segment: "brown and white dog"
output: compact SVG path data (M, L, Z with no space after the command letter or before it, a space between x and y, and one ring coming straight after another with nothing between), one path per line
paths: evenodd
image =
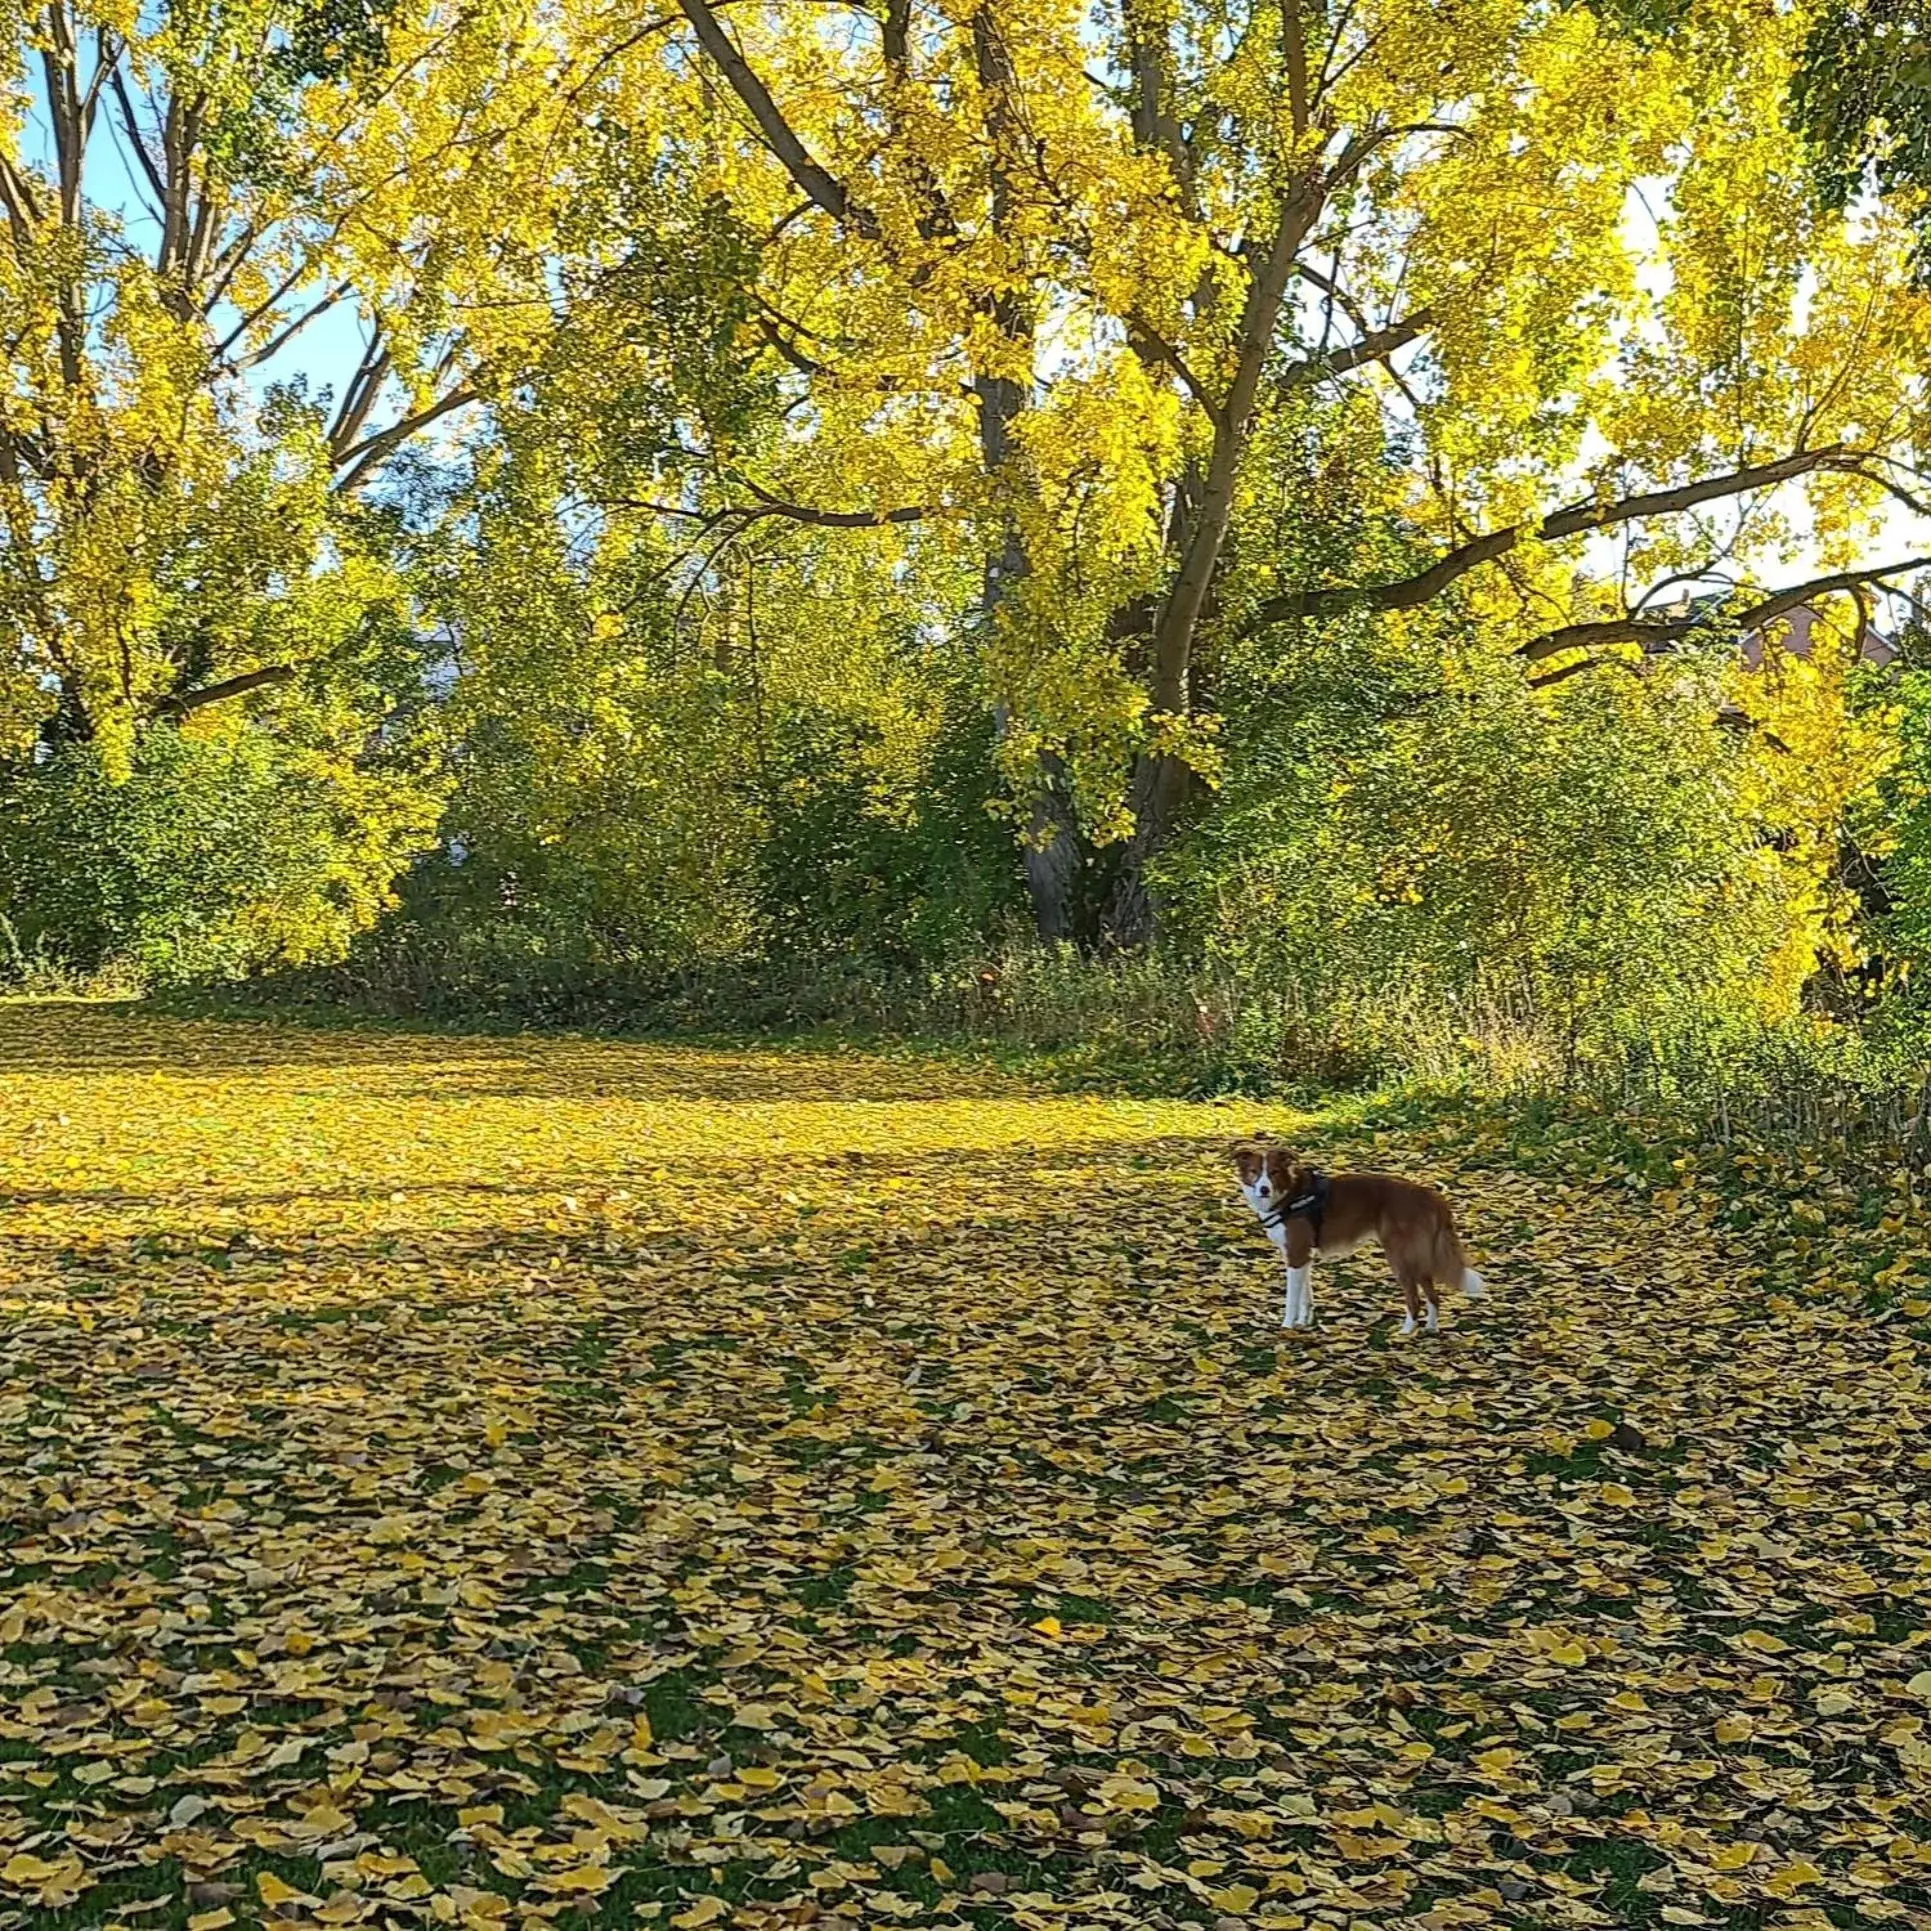
M1241 1191L1286 1259L1287 1283L1282 1326L1292 1328L1313 1326L1311 1283L1313 1256L1339 1258L1372 1239L1380 1244L1403 1291L1407 1311L1400 1333L1413 1335L1426 1299L1426 1327L1433 1332L1439 1325L1439 1288L1455 1287L1467 1298L1482 1298L1486 1291L1480 1275L1468 1264L1447 1201L1433 1188L1382 1174L1322 1174L1286 1149L1245 1142L1232 1149Z

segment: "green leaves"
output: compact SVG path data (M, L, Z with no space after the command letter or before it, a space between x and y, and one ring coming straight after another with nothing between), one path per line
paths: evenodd
M393 882L413 854L428 845L440 799L432 779L402 764L359 770L355 759L251 734L227 739L163 728L141 739L131 769L117 783L91 745L70 746L50 759L0 768L0 909L20 953L85 975L119 971L159 984L236 978L265 964L338 959L390 902Z
M1842 208L1870 184L1886 194L1915 198L1931 183L1931 14L1915 0L1833 0L1812 15L1791 88L1791 107L1796 123L1811 144L1820 191L1833 206Z

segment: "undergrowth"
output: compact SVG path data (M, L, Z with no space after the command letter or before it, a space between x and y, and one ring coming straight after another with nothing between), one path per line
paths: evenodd
M1488 983L1457 991L1415 982L1340 993L1147 954L1101 961L1034 947L918 972L773 961L656 969L618 963L589 971L579 958L546 953L523 932L433 945L409 933L344 965L165 995L174 1011L283 1013L310 1023L387 1021L414 1028L853 1044L994 1061L1045 1084L1147 1095L1276 1097L1304 1101L1373 1096L1494 1106L1529 1120L1610 1119L1655 1139L1808 1148L1835 1158L1917 1165L1931 1155L1931 1074L1914 1019L1894 1007L1865 1025L1815 1012L1778 1025L1687 1012L1662 1024L1553 1014L1530 986Z

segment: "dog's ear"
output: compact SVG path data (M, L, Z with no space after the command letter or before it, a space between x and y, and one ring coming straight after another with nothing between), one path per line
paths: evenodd
M1232 1143L1228 1150L1228 1156L1244 1179L1251 1176L1259 1171L1265 1160L1265 1150L1250 1140Z

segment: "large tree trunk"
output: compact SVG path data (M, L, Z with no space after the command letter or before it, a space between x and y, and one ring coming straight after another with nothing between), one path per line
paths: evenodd
M1071 942L1077 937L1076 891L1081 858L1077 827L1063 769L1057 757L1042 756L1033 773L1028 815L1020 854L1037 937L1048 943ZM978 403L981 456L987 475L998 478L1011 458L1011 427L1026 399L1019 382L982 373L972 383ZM988 629L997 624L1009 596L1026 577L1028 563L1015 520L1008 514L999 546L986 564L982 580L980 618ZM1026 319L1009 298L1001 298L994 311L1002 331L1026 332ZM1002 736L1008 727L1008 714L1002 709L997 720Z
M93 720L75 682L63 676L59 684L54 709L40 720L37 733L40 744L50 754L71 746L92 743L95 734Z
M1076 938L1076 892L1080 863L1079 834L1060 761L1048 755L1035 768L1022 851L1023 869L1037 935L1050 944ZM1004 160L1019 133L1013 107L1014 76L990 5L974 13L971 30L986 132L994 159L989 186L993 231L1004 234L1009 226L1013 196ZM1009 371L975 373L973 387L978 406L981 458L986 475L998 484L1014 460L1011 429L1028 399L1027 385ZM1029 567L1015 517L1007 510L999 545L986 565L981 594L981 621L989 629L998 623L1007 600L1024 579ZM990 317L1012 364L1031 369L1034 321L1026 295L1017 289L998 294L990 303Z
M1148 866L1165 847L1182 816L1191 789L1192 773L1183 761L1172 756L1158 755L1142 757L1135 766L1130 797L1135 826L1121 851L1102 916L1101 944L1109 951L1135 949L1149 944L1157 933L1157 909Z
M1078 888L1082 855L1076 819L1064 783L1060 760L1049 756L1041 761L1042 790L1035 796L1022 857L1036 935L1047 944L1074 943L1079 937Z

